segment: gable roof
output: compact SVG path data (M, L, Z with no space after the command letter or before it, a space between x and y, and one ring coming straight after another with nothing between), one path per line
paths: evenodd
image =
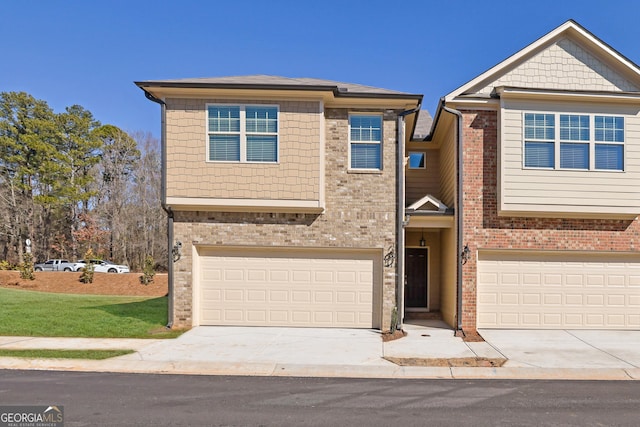
M600 57L605 59L621 73L634 81L636 86L640 87L640 69L637 65L604 42L573 20L569 20L511 56L453 91L444 97L446 101L451 101L456 98L474 93L474 91L494 81L531 57L563 38L567 38L575 41Z
M135 81L136 85L141 88L191 88L248 89L326 91L332 91L336 96L349 97L362 97L414 99L421 100L422 95L351 83L312 78L293 78L265 75L248 75L244 76L236 76L201 78L192 78L165 80Z
M427 195L412 204L406 208L406 211L411 213L419 211L428 211L430 210L420 209L426 206L431 206L435 208L437 213L444 213L450 209L438 199L428 193Z

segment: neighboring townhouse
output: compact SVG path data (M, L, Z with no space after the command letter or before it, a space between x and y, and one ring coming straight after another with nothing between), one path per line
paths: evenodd
M163 205L168 214L169 246L176 262L170 265L170 317L174 326L219 325L346 327L389 329L415 318L440 317L461 334L474 334L478 328L593 329L640 329L640 96L640 70L636 65L573 21L569 21L441 99L433 118L420 108L421 95L324 80L255 76L136 82L148 98L163 105Z
M170 245L177 252L171 273L172 318L174 326L215 325L350 327L389 329L397 302L397 235L402 223L398 216L398 165L402 160L405 127L412 127L422 96L358 85L315 79L297 79L267 76L238 77L137 82L149 97L163 105L164 206L169 214Z
M442 185L439 198L449 206L455 201L457 250L461 258L456 300L453 293L454 279L445 271L438 285L443 318L458 329L473 331L477 328L594 329L640 329L640 182L640 68L572 20L568 21L512 56L444 97L434 117L434 125L424 147L438 147ZM456 197L451 196L451 171L457 165ZM450 256L442 238L440 258ZM410 230L415 243L417 232ZM454 238L446 238L450 247Z

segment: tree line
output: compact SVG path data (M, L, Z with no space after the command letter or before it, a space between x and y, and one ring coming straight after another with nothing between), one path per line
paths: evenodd
M54 112L47 103L24 92L0 92L0 259L12 264L22 264L28 238L33 257L38 261L52 258L79 259L90 249L101 258L129 265L133 270L141 269L147 256L151 256L159 267L167 267L166 235L166 216L160 205L161 189L161 163L159 143L151 134L142 132L128 133L113 125L100 123L91 112L79 105L72 105L60 113Z

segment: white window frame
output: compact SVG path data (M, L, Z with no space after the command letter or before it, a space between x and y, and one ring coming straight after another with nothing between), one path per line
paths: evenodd
M627 171L626 165L627 117L622 114L606 114L596 113L574 112L532 111L522 111L521 120L522 118L522 168L528 170L580 171L597 172L609 172L618 173ZM544 142L548 140L527 139L525 135L525 114L549 114L554 115L554 140L549 142L553 142L554 146L554 163L553 167L538 167L526 166L526 151L525 146L527 141L532 142ZM589 140L572 140L560 139L560 116L570 115L589 116ZM589 144L589 165L587 169L575 168L560 168L561 157L560 147L562 143ZM615 117L623 118L624 122L623 127L623 142L611 141L597 141L595 138L595 116L602 117ZM622 146L622 169L596 169L595 147L597 144Z
M250 103L246 104L234 103L206 103L206 120L205 124L206 136L206 162L211 163L238 163L261 164L278 164L280 159L279 151L280 149L280 139L279 135L280 129L280 110L278 104L266 104ZM276 157L275 161L247 161L247 135L252 133L246 131L246 107L265 107L276 108L277 133L259 133L276 137ZM215 106L230 107L238 107L240 110L240 132L213 132L209 131L209 107L217 107ZM239 134L240 138L240 160L210 160L210 135L214 134Z
M384 154L383 151L384 147L383 143L384 135L384 118L381 113L369 112L349 112L348 117L348 170L355 172L381 172L384 166L383 161ZM351 118L356 116L375 117L380 117L380 141L351 141ZM352 144L375 144L378 143L380 147L379 160L380 168L353 168L351 160L352 154Z
M408 166L409 169L414 170L422 170L426 169L427 162L426 153L425 151L409 151ZM417 154L424 156L423 157L423 166L416 167L412 167L411 164L411 156Z

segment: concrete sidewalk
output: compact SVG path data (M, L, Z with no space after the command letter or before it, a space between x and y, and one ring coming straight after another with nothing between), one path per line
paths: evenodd
M481 330L486 342L466 342L456 337L448 326L439 321L426 321L420 324L406 324L407 337L383 343L379 331L355 329L197 327L176 339L166 340L0 337L0 348L134 349L137 353L101 361L49 359L0 358L0 369L28 369L177 374L384 378L466 378L579 379L640 380L640 331L535 331ZM461 367L398 366L384 357L425 359L506 358L507 362L500 368Z

